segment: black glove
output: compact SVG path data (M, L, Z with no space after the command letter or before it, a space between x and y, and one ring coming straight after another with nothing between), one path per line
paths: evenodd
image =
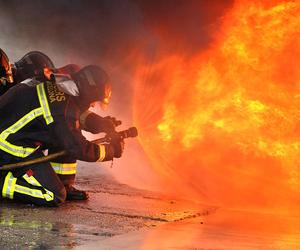
M117 135L112 136L111 139L110 145L113 147L114 153L113 157L118 158L120 158L122 155L124 148L124 141L121 137L116 134Z
M102 118L102 120L99 124L101 125L103 132L108 133L114 132L115 130L115 125L113 121L113 120L110 119L105 117L106 118Z
M84 130L95 134L103 132L108 133L115 131L115 126L113 122L110 118L104 118L92 112L88 112L87 115L84 115L80 117L80 120L81 124L83 127L82 129Z
M122 122L121 121L116 119L115 117L107 116L105 117L104 118L104 119L109 120L113 123L115 127L116 127L122 124Z

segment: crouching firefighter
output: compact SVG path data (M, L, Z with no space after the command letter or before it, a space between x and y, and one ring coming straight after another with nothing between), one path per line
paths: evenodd
M43 156L43 150L64 149L70 158L88 162L107 161L121 157L123 152L124 142L119 136L111 139L110 143L96 144L89 141L82 135L79 123L81 113L86 111L93 103L98 102L108 103L111 93L110 81L106 73L99 66L89 65L72 75L73 81L58 85L53 81L46 81L38 84L33 80L17 85L7 91L0 99L0 115L2 119L0 126L0 170L2 165L35 159ZM9 171L0 171L0 189L2 197L44 206L56 206L65 201L66 197L66 189L63 183L55 172L50 162L43 162Z
M40 79L44 78L44 73L45 69L50 69L54 68L54 64L48 56L41 52L37 51L32 51L23 56L20 60L16 62L11 64L8 57L4 51L0 47L0 95L4 94L8 89L21 82L26 79L36 77Z
M12 64L10 64L7 56L4 51L0 49L0 54L1 60L0 65L1 69L0 76L2 80L0 86L0 95L4 94L11 87L24 81L29 81L37 83L41 81L50 80L51 76L54 75L58 83L65 85L69 83L71 84L69 89L70 95L74 94L71 90L71 88L74 84L72 80L70 81L71 76L78 72L81 68L75 64L69 64L60 68L55 68L54 64L48 56L39 51L32 51L27 53L18 61ZM56 158L55 162L51 162L51 164L65 186L67 193L67 200L84 200L88 199L88 194L84 191L73 188L77 166L76 160L68 156ZM115 127L121 124L121 122L112 117L102 117L88 110L84 111L79 118L80 129L96 134L103 132L108 133L115 130ZM54 148L48 152L52 153L58 149ZM32 81L33 78L39 81Z

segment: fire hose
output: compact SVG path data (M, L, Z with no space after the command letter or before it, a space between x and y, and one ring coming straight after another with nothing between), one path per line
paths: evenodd
M43 162L49 161L61 156L67 155L67 150L63 150L58 152L41 157L30 160L17 163L6 164L0 167L0 171L6 170L5 171L23 167L26 166ZM114 132L116 136L117 136L122 140L128 138L132 138L137 136L138 132L136 127L131 127L129 129L117 132ZM108 133L105 137L91 141L91 142L96 144L105 143L109 143L111 140L112 136Z

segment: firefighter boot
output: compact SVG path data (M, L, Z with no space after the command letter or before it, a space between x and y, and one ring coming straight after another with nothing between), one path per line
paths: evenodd
M66 186L67 196L66 195L66 200L72 201L87 200L89 197L88 193L85 191L76 189L74 186Z

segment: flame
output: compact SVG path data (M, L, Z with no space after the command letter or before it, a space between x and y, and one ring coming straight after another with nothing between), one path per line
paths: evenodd
M136 76L135 103L134 118L140 132L140 141L154 168L166 180L164 189L169 189L178 195L183 195L198 200L233 206L287 205L293 204L298 201L300 186L299 166L300 146L299 120L300 116L300 72L299 68L300 44L299 28L300 24L300 3L295 1L241 1L236 2L223 18L221 28L213 34L214 40L208 49L188 58L180 53L162 56L156 61L139 67Z
M49 81L51 78L52 73L53 75L53 70L47 67L44 67L43 70L44 75Z

